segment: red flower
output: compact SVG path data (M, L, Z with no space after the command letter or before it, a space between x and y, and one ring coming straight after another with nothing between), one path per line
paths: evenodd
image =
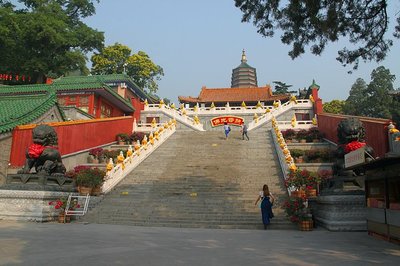
M360 148L365 146L366 144L367 143L357 141L353 141L345 145L345 153L348 153L356 150Z

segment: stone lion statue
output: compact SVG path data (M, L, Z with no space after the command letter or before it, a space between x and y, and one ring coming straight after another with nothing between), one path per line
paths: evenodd
M32 168L34 168L37 174L44 175L65 175L66 169L61 160L61 156L59 152L57 147L58 143L57 133L51 126L45 125L39 125L33 129L32 133L33 139L33 143L28 148L26 152L26 161L24 167L17 172L20 174L25 174L30 173Z
M337 162L335 166L336 173L340 175L344 173L344 155L359 148L364 147L366 153L367 159L370 159L370 156L373 157L373 150L370 146L365 143L365 129L362 123L359 119L353 117L342 120L337 127L337 133L339 144L336 152ZM353 171L355 175L361 175L365 172L362 168L358 168Z

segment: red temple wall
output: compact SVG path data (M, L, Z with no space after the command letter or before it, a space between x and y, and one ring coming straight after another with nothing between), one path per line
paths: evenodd
M388 131L387 127L391 120L385 119L372 118L364 117L358 117L363 124L365 128L366 134L366 143L373 148L375 153L375 157L383 157L389 150L388 135ZM324 133L326 138L334 143L338 143L337 132L337 127L341 120L353 116L340 115L325 113L319 113L318 116L318 127L320 131Z
M49 123L47 124L54 127L58 135L58 144L61 155L65 155L98 146L115 141L115 138L118 133L131 133L133 130L133 116L127 116L125 117L121 117L101 119L75 121L67 122ZM32 130L37 125L25 125L14 128L10 157L10 161L11 167L15 167L22 166L25 161L25 152L26 150L32 142Z

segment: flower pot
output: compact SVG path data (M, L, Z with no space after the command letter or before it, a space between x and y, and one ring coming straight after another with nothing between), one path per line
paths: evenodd
M291 193L291 197L300 197L298 198L304 197L306 196L306 192L305 191L301 189L301 190L292 191Z
M97 186L93 188L92 187L91 194L93 196L100 196L102 192L101 187L102 186Z
M99 159L97 158L93 158L92 163L95 164L99 164Z
M92 188L90 187L86 187L81 186L77 188L79 189L78 190L80 194L80 195L85 196L88 194L90 195L92 190Z
M307 189L306 192L307 197L316 197L317 195L317 190L315 189Z
M71 217L69 216L65 216L65 213L63 212L59 214L58 217L58 223L70 223Z
M301 139L300 138L299 143L306 143L307 142L306 139Z
M297 157L295 159L295 163L304 163L304 157L302 156Z
M302 231L312 231L313 229L313 221L311 220L308 220L304 221L300 221L298 225L299 225L299 230Z

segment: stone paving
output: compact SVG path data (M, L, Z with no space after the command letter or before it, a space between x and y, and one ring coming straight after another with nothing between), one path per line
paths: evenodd
M4 221L0 221L0 265L155 265L159 266L180 265L188 265L192 266L203 265L228 265L232 266L259 265L400 265L400 246L369 236L364 232L330 232L319 228L310 232L304 232L293 230L270 230L184 229L174 228L144 227L75 223L68 224L46 223L28 223Z

